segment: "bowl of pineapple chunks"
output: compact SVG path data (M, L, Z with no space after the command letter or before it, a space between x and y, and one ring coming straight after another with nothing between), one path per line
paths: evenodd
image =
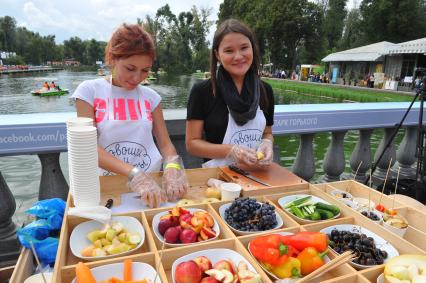
M127 254L141 247L143 244L145 237L145 232L143 226L136 218L128 216L113 216L109 224L104 224L97 221L89 221L81 223L74 228L70 237L70 247L71 251L76 257L90 261L110 258Z

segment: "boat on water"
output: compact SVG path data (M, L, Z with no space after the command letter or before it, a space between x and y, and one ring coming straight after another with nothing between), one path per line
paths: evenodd
M69 90L67 89L59 89L61 90L41 91L39 90L33 91L30 93L34 96L39 96L43 97L48 96L59 96L64 95L69 93Z
M100 68L97 70L97 75L100 76L105 76L106 75L105 70L106 69Z

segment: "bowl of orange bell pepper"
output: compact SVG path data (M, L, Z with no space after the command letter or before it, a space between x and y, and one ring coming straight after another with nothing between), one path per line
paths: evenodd
M254 258L259 262L261 266L269 275L275 279L293 278L294 279L302 277L317 269L330 260L327 256L328 239L326 234L318 232L305 231L293 234L286 232L280 232L257 237L249 242L248 247L249 251Z

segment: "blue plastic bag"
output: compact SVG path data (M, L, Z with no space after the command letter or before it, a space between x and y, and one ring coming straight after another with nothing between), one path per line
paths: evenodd
M43 240L35 240L33 239L31 240L25 236L22 237L26 238L23 243L23 244L26 248L31 249L31 242L32 242L38 257L41 263L46 264L54 264L56 257L57 250L58 248L59 240L56 238L49 237Z
M58 215L63 216L65 210L66 204L62 199L58 198L53 198L51 199L47 199L36 202L30 209L26 210L26 213L37 216L39 218L47 219L48 218L52 215Z
M17 233L18 237L21 242L21 244L25 245L21 239L22 235L26 237L22 239L27 239L27 238L35 240L42 240L48 237L50 233L50 231L49 222L45 219L40 219L30 223L24 227L18 230Z

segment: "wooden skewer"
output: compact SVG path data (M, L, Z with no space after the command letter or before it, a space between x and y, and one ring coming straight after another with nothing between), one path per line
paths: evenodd
M392 157L389 162L388 168L386 174L382 190L379 201L379 205L381 204L381 200L384 193L384 189L385 189L388 176L388 172L389 173L392 162Z
M316 277L321 275L327 272L336 267L341 265L354 259L354 257L351 251L346 251L346 252L340 255L324 265L309 274L302 278L298 280L297 279L297 283L304 283L309 281Z
M396 181L394 194L393 199L392 206L392 210L394 209L395 197L397 192L397 188L398 184L400 171L400 167L398 167L398 169Z
M32 241L30 241L30 244L32 251L37 263L40 267L40 272L44 283L47 283L47 281L44 274L42 270L42 266L40 262L37 254Z
M361 164L362 166L363 161L361 160L356 170L353 180L355 181L356 179L356 177L360 168ZM350 190L349 183L346 190L346 191L348 194Z
M371 189L372 181L372 170L370 167L370 172L369 176L370 174L369 178L370 176L369 183L370 189L368 191L368 214L367 218L370 214L371 204L370 205L371 195L371 191L372 187Z

